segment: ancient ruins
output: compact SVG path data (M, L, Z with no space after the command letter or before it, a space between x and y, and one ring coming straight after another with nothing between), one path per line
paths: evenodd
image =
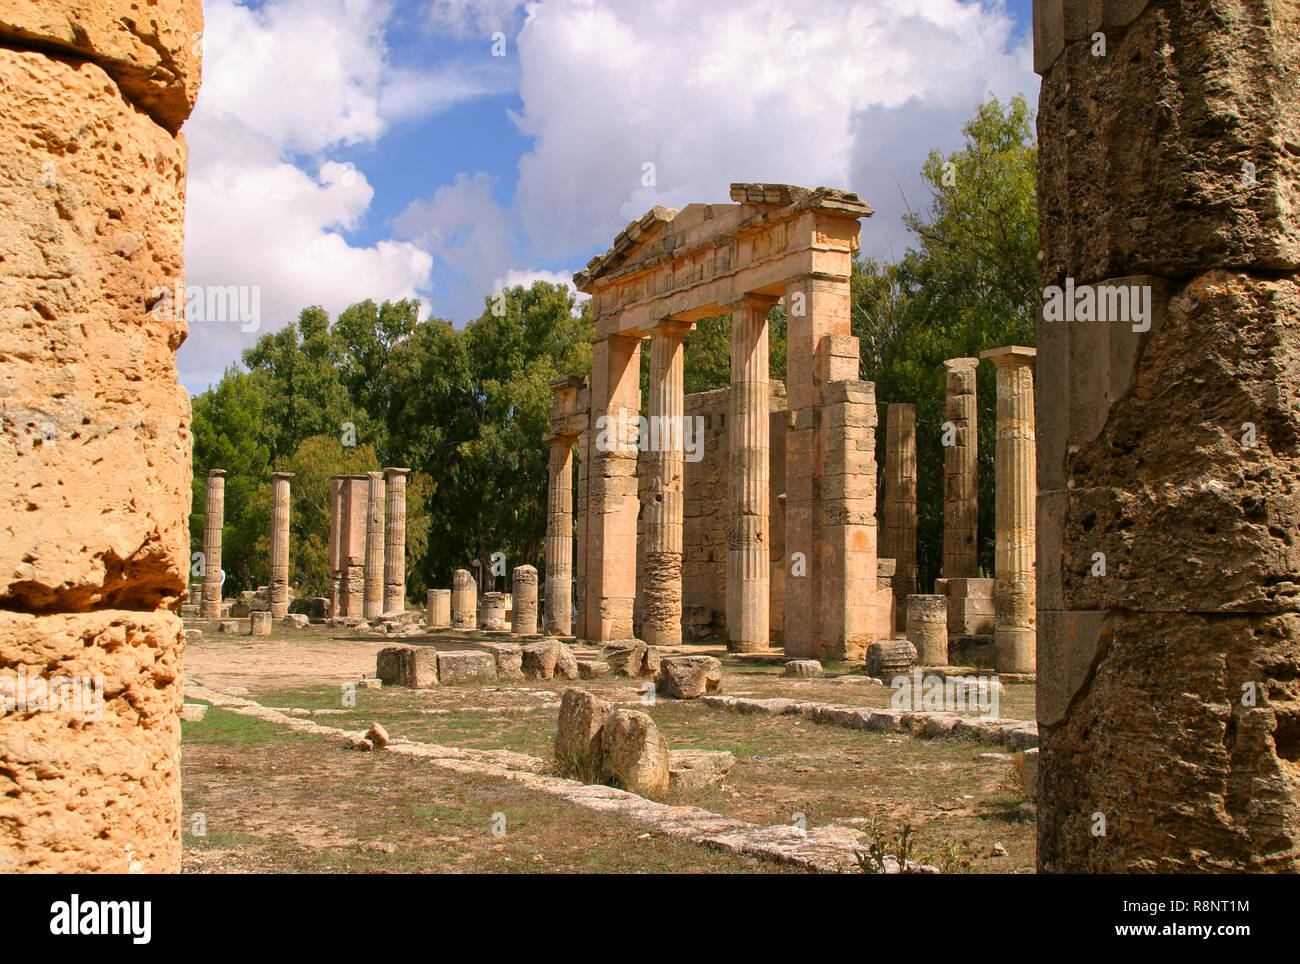
M546 536L505 572L468 557L429 590L412 566L421 475L395 465L331 478L310 504L327 506L328 596L296 599L294 530L310 474L264 469L266 586L226 587L222 545L236 465L193 465L189 399L176 383L175 352L188 333L183 315L158 310L158 292L181 280L187 148L179 132L197 97L202 19L199 0L64 2L48 17L33 3L0 3L0 141L7 147L0 234L0 586L0 697L12 701L8 679L40 680L43 706L0 703L0 872L179 873L183 862L182 729L226 713L302 738L291 750L239 745L272 768L326 744L329 768L372 766L365 791L385 795L426 768L448 779L427 809L342 803L329 820L454 821L488 795L530 794L597 822L613 815L646 830L628 849L698 844L709 860L764 860L825 872L867 867L862 835L909 792L926 812L1020 836L1022 870L1104 873L1300 870L1300 631L1295 377L1300 350L1300 6L1294 3L1034 0L1034 68L1040 74L1038 202L1042 298L1034 345L1003 344L942 361L943 424L913 398L878 398L851 324L851 276L868 204L849 190L735 182L728 202L652 208L573 278L593 307L592 370L553 378L547 434ZM728 387L687 395L685 365L698 323L724 314L731 320ZM980 565L980 372L995 385L994 516L992 571ZM942 562L918 558L919 467L942 447ZM481 826L457 836L441 825L411 847L509 846ZM98 681L103 716L89 718L47 680ZM774 316L787 325L786 368L772 377L768 335ZM880 872L936 872L896 850L873 856ZM369 870L357 841L330 825L312 831ZM999 805L977 815L954 771ZM195 498L205 510L193 553L186 523ZM196 781L195 798L222 799L225 762L221 781ZM990 838L977 859L1005 859L1007 847ZM584 836L569 861L601 856ZM648 392L641 398L641 354L648 340ZM964 794L940 807L945 780Z

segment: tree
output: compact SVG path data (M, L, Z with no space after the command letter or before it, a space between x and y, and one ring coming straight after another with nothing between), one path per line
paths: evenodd
M918 491L918 576L924 587L940 574L942 559L943 467L942 429L946 387L944 359L978 355L985 349L1011 344L1033 346L1037 298L1036 159L1032 112L1020 96L1004 105L991 96L964 127L964 147L948 155L930 153L922 172L932 197L925 212L910 212L903 221L919 242L895 265L863 261L854 270L852 326L862 345L861 377L875 382L878 403L913 402L917 409ZM992 364L979 368L980 564L992 573L996 398ZM878 432L878 461L883 467L884 419Z

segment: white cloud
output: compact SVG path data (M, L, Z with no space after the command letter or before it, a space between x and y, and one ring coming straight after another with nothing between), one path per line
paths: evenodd
M726 201L729 181L769 181L853 188L881 212L878 217L897 226L898 184L906 185L910 198L920 190L916 173L928 149L957 145L960 125L990 90L1004 96L1037 90L1026 47L1007 51L1014 25L1000 2L977 3L952 0L718 0L704 5L692 0L647 4L639 0L550 0L531 4L518 40L522 109L515 121L535 145L520 161L516 212L537 253L566 259L606 243L628 222L658 203L679 208L690 201ZM644 163L655 163L655 185L641 183ZM887 135L906 131L907 140Z
M238 324L196 323L178 356L181 380L192 392L206 387L260 335L284 326L308 305L319 304L333 315L357 300L429 296L432 256L413 242L389 239L367 246L350 245L341 232L361 226L375 191L360 172L327 159L330 150L376 142L391 123L423 117L502 87L503 70L492 65L464 73L437 63L415 69L396 69L389 63L383 35L392 4L373 0L274 0L255 10L230 0L206 0L203 81L196 111L184 128L190 154L186 233L186 281L189 286L256 285L261 294L261 322L258 332L240 333Z

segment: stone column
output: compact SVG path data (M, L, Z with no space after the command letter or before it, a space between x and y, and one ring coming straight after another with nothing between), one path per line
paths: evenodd
M368 620L375 619L383 614L384 576L384 516L385 486L383 472L367 472L368 484L367 491L363 615Z
M406 516L406 477L411 469L390 467L385 469L387 504L385 526L385 538L383 608L384 612L404 612L406 607L405 542Z
M469 570L459 569L454 572L451 599L451 618L452 628L459 630L473 630L477 628L477 587L474 576Z
M1035 533L1036 470L1033 361L1036 355L1035 349L1015 346L984 351L980 357L993 360L997 368L997 436L995 458L996 511L994 604L997 615L995 634L998 672L1034 673L1036 656Z
M552 437L546 440L549 444L547 534L546 539L545 632L552 636L571 636L573 535L574 523L572 509L573 440L570 436Z
M451 624L451 591L444 589L428 590L426 620L429 629L439 629L448 628Z
M516 635L532 636L538 633L538 578L536 569L532 566L526 565L514 568L512 576L512 608L511 631Z
M925 667L936 667L947 666L949 661L946 599L944 595L924 594L910 594L905 599L906 637L916 649L918 663Z
M642 512L645 543L641 557L645 567L641 605L642 635L647 644L673 646L682 642L682 566L684 447L684 362L683 339L690 325L667 321L655 329L652 337L648 401L650 439L645 459L649 475Z
M222 534L224 514L224 484L225 470L215 469L209 471L207 480L203 550L204 556L204 576L200 610L202 618L217 619L221 617L221 600L222 594L221 577Z
M916 495L917 491L916 458L916 420L915 405L892 403L887 406L886 454L880 556L895 559L896 567L892 583L898 603L896 610L899 616L905 616L906 608L903 601L917 589L916 556Z
M978 418L976 372L978 360L974 358L958 358L945 361L946 377L946 395L945 418L953 427L944 426L943 442L945 446L944 481L943 578L964 578L978 576Z
M366 545L369 480L367 476L351 476L346 479L344 485L344 512L341 524L341 539L340 560L342 564L342 574L340 592L344 615L359 617L364 613L364 569Z
M597 338L592 344L591 415L593 420L587 502L586 601L584 608L586 638L596 641L627 638L632 635L636 577L636 538L639 503L636 477L638 448L630 443L629 427L636 427L640 409L640 335L615 334Z
M273 620L283 619L288 613L288 591L290 496L290 482L295 473L275 472L272 476L272 504L270 546L270 574L268 588L269 611Z
M728 539L726 583L728 648L738 652L760 651L769 647L769 394L768 312L776 299L750 295L731 304L731 381L729 401L729 438Z
M328 617L332 619L340 616L342 571L343 567L340 558L342 540L344 476L333 476L330 480L330 523L329 546L330 590Z

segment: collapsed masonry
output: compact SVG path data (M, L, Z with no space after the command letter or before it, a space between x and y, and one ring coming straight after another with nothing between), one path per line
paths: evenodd
M1300 526L1300 414L1294 396L1300 361L1300 5L1236 0L1074 3L1036 0L1034 65L1043 78L1039 106L1039 230L1045 305L1038 326L1038 709L1041 739L1038 824L1040 870L1067 872L1295 870L1300 868L1300 565L1295 534ZM1102 284L1109 322L1094 319ZM1058 293L1071 295L1062 319Z
M0 201L0 465L0 686L22 672L29 686L34 678L98 681L103 699L100 717L28 703L0 716L0 872L180 872L179 760L182 626L177 612L189 570L190 441L188 396L177 383L174 354L187 333L183 314L157 308L155 291L172 289L182 279L186 149L178 130L192 109L199 83L200 0L158 0L145 10L125 0L5 3L0 19L0 147L5 159Z
M790 656L862 659L869 643L893 630L878 627L874 385L858 380L859 348L850 331L850 267L861 219L872 210L850 192L766 184L733 184L730 205L691 204L679 212L657 206L619 235L611 249L575 276L575 286L592 295L595 327L591 381L570 376L553 381L546 607L548 624L558 626L571 612L563 571L573 557L573 521L560 507L572 473L572 448L578 445L576 597L576 636L603 642L635 635L664 646L682 640L684 574L694 565L722 563L725 631L733 651L764 650L778 637ZM691 559L684 489L688 474L680 421L693 402L683 396L683 339L698 320L730 311L732 330L731 385L708 402L726 402L714 423L717 445L703 451L720 454L725 430L724 552L717 544L706 560ZM768 370L768 312L784 296L788 319L785 397L778 408ZM667 437L641 451L635 434L642 408L639 381L641 342L652 340L647 426L669 426Z

